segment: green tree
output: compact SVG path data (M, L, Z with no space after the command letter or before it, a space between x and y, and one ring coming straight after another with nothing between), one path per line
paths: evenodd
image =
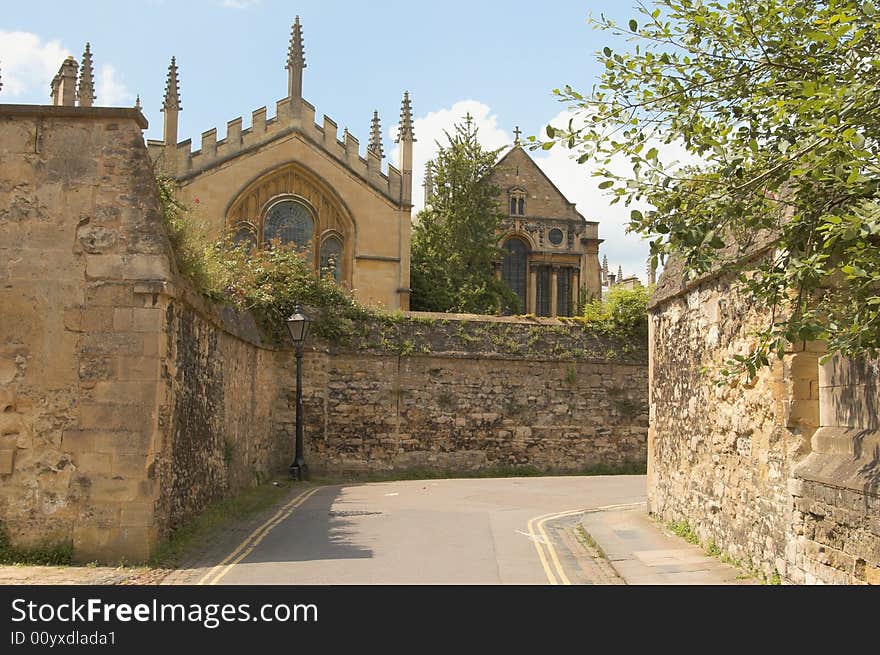
M430 203L419 213L413 230L411 276L412 297L411 306L414 310L443 312L490 313L507 310L516 311L518 301L515 294L493 275L493 265L503 254L497 246L497 232L503 218L499 204L500 190L490 179L499 150L484 150L478 140L478 128L468 115L463 124L455 124L453 134L446 132L448 144L444 146L438 143L439 151L432 162L434 189Z
M580 151L580 162L595 161L614 202L645 203L651 211L632 210L629 229L650 238L654 263L672 254L681 257L690 277L724 267L737 273L741 288L754 305L768 308L769 321L759 330L755 351L729 362L725 374L755 373L775 353L781 356L789 342L825 339L830 354L877 356L880 340L880 207L878 203L878 137L880 133L880 12L873 2L862 0L752 0L745 2L661 0L637 5L638 17L621 26L603 16L590 22L634 43L615 53L609 46L597 55L606 68L589 96L568 86L556 92L573 112L572 122L562 129L549 128L545 149L557 143ZM680 167L662 161L661 153L668 144L684 147L700 164ZM614 174L612 163L622 157L632 165L632 173ZM763 256L743 261L760 250Z

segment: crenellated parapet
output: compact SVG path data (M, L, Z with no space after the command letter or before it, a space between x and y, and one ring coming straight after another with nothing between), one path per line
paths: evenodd
M244 128L242 117L227 122L225 138L219 140L217 127L202 132L199 147L195 150L191 140L177 142L177 124L179 107L179 80L176 60L172 59L166 84L165 113L165 138L161 141L148 141L148 149L154 161L158 162L167 173L184 182L237 158L289 137L298 137L327 154L351 173L362 179L371 187L397 204L410 205L411 183L412 117L409 96L405 95L402 113L401 162L400 170L389 164L386 173L382 171L383 152L377 114L373 115L373 127L366 151L360 151L360 140L346 130L340 138L337 122L324 114L320 124L316 123L315 107L301 97L302 77L305 61L301 24L297 16L292 31L286 66L289 72L288 96L276 102L275 115L269 119L267 108L262 107L252 112L250 127Z
M401 186L402 176L398 169L389 164L386 174L382 170L382 160L376 151L367 149L361 154L360 141L350 133L345 133L340 139L338 124L325 114L320 125L315 123L315 107L301 98L298 116L288 97L277 102L275 116L268 119L266 106L252 112L250 127L244 129L242 116L227 122L225 138L218 140L218 130L213 128L202 133L199 149L194 149L190 139L177 143L175 149L166 149L163 141L148 141L148 147L154 162L170 156L174 158L172 162L165 161L166 167L180 181L188 180L218 166L289 136L298 135L313 146L322 150L347 169L367 182L374 189L397 202L402 194Z

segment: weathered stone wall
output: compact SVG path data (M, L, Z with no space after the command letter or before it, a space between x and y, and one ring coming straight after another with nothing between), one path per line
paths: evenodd
M168 402L160 409L166 418L163 444L157 455L157 473L159 488L157 515L163 536L184 524L213 501L255 484L286 467L290 443L279 441L284 435L275 429L272 412L276 396L280 391L277 376L279 352L261 347L260 337L250 315L237 313L228 308L212 307L193 294L179 291L166 310L165 319L167 349L163 361L163 389Z
M270 425L276 352L260 348L252 320L205 306L174 273L153 172L142 138L143 117L135 110L0 106L0 462L0 524L16 545L71 543L77 560L143 561L166 534L218 497L254 483L256 477L277 470L281 461Z
M140 131L147 124L137 110L85 109L0 105L0 504L0 521L14 544L71 543L78 560L127 556L130 560L143 559L155 544L153 507L157 491L150 454L158 434L157 389L162 320L143 284L167 279L170 273L155 184Z
M880 585L880 411L880 373L877 361L854 361L835 357L819 366L818 380L820 427L813 436L811 453L795 468L795 479L791 485L794 503L791 537L787 553L792 578L799 582L825 582L845 584L863 581Z
M365 337L357 349L335 349L307 356L304 371L307 459L313 470L334 473L406 471L483 471L526 467L547 472L573 472L598 467L641 467L645 464L647 423L645 350L623 341L595 336L579 326L552 320L532 321L485 317L427 317L423 315L396 324L391 348L404 351L397 354L373 346L382 339L378 330ZM278 413L292 441L294 426L292 412ZM292 359L282 377L293 380Z
M833 405L858 408L856 414L876 417L876 387L855 387L852 379L836 378L818 362L823 348L818 344L800 344L747 385L714 385L719 364L735 354L746 354L753 344L751 332L766 324L767 317L747 304L725 277L712 277L671 292L662 283L651 310L650 361L650 428L648 450L648 491L650 511L664 521L688 520L705 545L712 543L733 559L769 577L776 573L794 583L815 582L852 583L873 580L880 561L877 489L868 483L877 476L877 459L871 462L870 448L856 451L862 443L872 444L874 437L834 439L825 426L842 422L828 415Z

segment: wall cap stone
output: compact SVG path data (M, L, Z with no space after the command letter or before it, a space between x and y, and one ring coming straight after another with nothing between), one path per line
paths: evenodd
M89 120L123 119L134 120L141 129L147 129L150 124L139 109L135 108L107 107L80 107L40 105L0 104L0 117L31 117L54 118L69 118Z

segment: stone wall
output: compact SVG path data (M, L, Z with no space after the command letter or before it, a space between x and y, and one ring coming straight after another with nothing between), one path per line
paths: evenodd
M674 269L666 272L652 304L649 341L651 426L648 447L648 509L664 522L686 520L694 528L704 545L714 544L729 557L769 578L778 573L782 579L796 583L854 583L875 580L880 560L877 490L878 460L875 453L877 387L867 382L859 386L855 380L876 379L876 368L842 366L849 376L834 373L841 367L820 366L821 344L799 343L749 384L716 385L718 365L734 354L746 354L753 343L752 331L766 324L767 317L745 302L727 277L710 277L688 285L676 281ZM841 428L822 427L853 422L838 418L843 406L875 426L858 424L841 438Z
M270 424L276 353L259 347L252 320L205 306L174 273L152 168L141 136L146 120L135 110L0 105L0 494L0 523L12 542L20 547L70 543L77 561L145 560L162 538L210 502L278 469L280 461Z
M163 440L156 457L159 492L156 517L164 535L184 524L212 502L262 481L287 467L290 445L275 425L273 414L276 397L282 393L277 377L279 352L263 347L252 317L226 308L212 307L194 294L179 289L165 311L166 349L163 361L162 386L167 402L161 409L164 422Z
M88 109L0 105L0 406L0 522L14 544L35 546L60 542L71 543L78 560L125 556L132 560L143 559L156 543L153 509L157 488L151 465L151 451L159 433L157 388L164 314L154 307L149 285L169 277L170 269L153 176L140 131L147 125L139 111L126 109Z
M366 336L364 347L316 352L306 359L306 455L313 470L333 474L400 471L447 471L459 473L524 468L545 472L577 472L599 467L636 469L644 466L646 455L647 412L645 350L640 347L625 353L628 342L594 336L579 326L552 320L532 321L485 317L427 318L423 315L398 323L391 349L399 349L403 342L406 354L392 354L368 345L379 336ZM293 415L288 411L282 422L293 439ZM283 377L293 379L294 371L288 368Z

